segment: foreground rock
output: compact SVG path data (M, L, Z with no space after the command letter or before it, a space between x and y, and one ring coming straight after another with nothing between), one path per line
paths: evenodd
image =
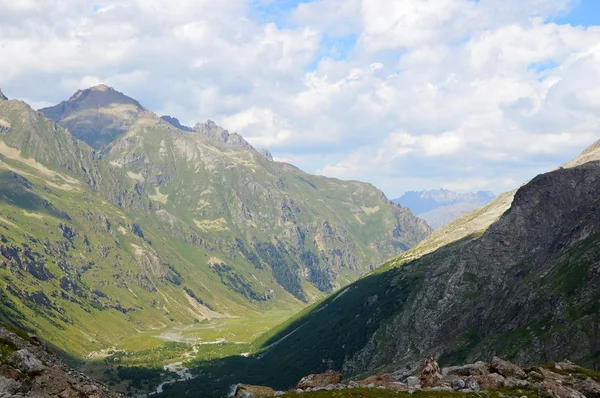
M442 379L442 375L440 372L440 368L437 362L433 357L426 357L422 362L419 368L418 372L418 376L422 387L433 387L440 386L440 382Z
M494 357L490 365L491 371L499 374L505 377L513 377L519 379L527 379L527 375L524 370L517 366L507 361L501 359L497 357Z
M475 363L459 366L455 366L442 369L442 376L451 376L453 375L458 376L481 376L486 375L490 373L490 365L484 362L479 361Z
M233 397L238 398L252 398L267 397L271 397L275 396L276 392L275 390L269 387L249 385L242 384L238 384L235 388L233 392Z
M441 369L434 357L427 357L421 363L415 372L402 375L398 373L374 375L359 381L342 382L342 374L332 371L319 374L312 374L301 379L294 390L286 392L276 391L268 387L239 385L231 396L249 398L302 394L315 391L330 391L360 388L381 389L399 392L407 392L411 394L417 391L427 392L474 393L489 397L489 391L496 391L497 395L502 397L505 389L515 392L511 396L519 397L528 396L538 396L548 398L600 398L600 373L591 372L568 361L564 361L553 364L524 369L508 361L495 357L488 363L479 361L471 364L449 367Z
M54 355L49 353L43 343L36 339L26 335L20 336L0 326L0 345L5 356L0 355L0 397L22 397L26 396L40 398L53 397L68 398L75 397L98 398L113 398L122 397L122 395L114 392L102 385L92 380L85 375L66 366Z
M342 382L342 374L338 372L332 371L326 371L328 372L317 374L313 374L303 377L297 385L295 389L305 390L309 388L326 387L330 385L335 385Z
M541 396L551 398L586 398L586 396L576 390L566 386L559 382L551 380L552 381L545 381L540 384L539 392Z

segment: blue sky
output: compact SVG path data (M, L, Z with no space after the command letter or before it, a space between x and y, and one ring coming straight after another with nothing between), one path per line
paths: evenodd
M565 23L577 26L580 25L586 27L600 25L600 1L594 0L582 0L574 2L575 3L567 15L549 19L555 22L561 24Z
M209 119L244 136L256 147L268 148L278 160L290 162L311 173L371 182L393 198L408 190L447 188L462 191L486 189L499 193L566 162L600 137L600 0L449 0L441 2L418 0L181 0L175 8L169 0L63 0L60 4L3 2L0 17L0 56L12 61L0 64L0 86L8 97L23 99L38 108L59 103L78 90L103 82L134 98L157 114L169 114L188 124Z

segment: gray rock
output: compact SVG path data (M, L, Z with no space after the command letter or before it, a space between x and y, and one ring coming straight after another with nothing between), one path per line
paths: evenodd
M564 385L558 381L553 380L543 381L540 385L539 392L540 396L548 398L585 398L587 397L578 391Z
M452 388L456 390L464 389L466 386L466 384L464 380L458 379L452 381Z
M18 368L27 373L32 374L38 374L44 371L46 368L39 359L38 359L26 349L22 349L12 353L9 359Z
M284 391L276 391L274 395L275 396L282 396L286 394Z
M22 385L18 382L12 379L1 376L0 377L0 396L10 395L14 394L18 391L21 386Z
M416 388L414 387L420 388L421 386L419 378L418 378L414 376L409 376L406 380L406 384L410 387Z
M446 386L437 386L433 387L429 387L422 389L425 391L452 391L454 390L450 387Z
M600 398L600 384L594 380L588 377L587 379L579 382L574 385L574 388L589 398Z
M490 373L490 367L487 363L480 361L476 362L476 363L458 366L454 366L441 369L442 376L448 376L452 375L461 376L476 376L485 375Z
M467 381L466 385L466 389L467 388L474 391L480 391L480 386L478 382L474 380L469 380L471 381Z
M490 365L491 371L499 374L507 378L512 377L512 378L523 379L523 380L527 378L527 374L523 369L516 365L510 362L497 357L494 357Z
M513 377L507 377L503 383L504 387L509 388L528 388L532 385L529 381L520 379Z

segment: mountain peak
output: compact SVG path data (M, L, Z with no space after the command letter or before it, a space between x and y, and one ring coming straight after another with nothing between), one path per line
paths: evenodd
M78 109L91 108L96 108L116 104L130 104L140 109L143 109L139 102L114 89L104 84L102 84L78 91L65 103L75 103L76 102ZM63 102L60 105L66 102Z
M0 90L0 100L4 100L5 101L9 99L3 94L3 93L1 89Z
M95 149L103 149L111 143L117 137L122 135L141 118L149 112L133 99L105 84L101 84L87 89L79 90L68 100L54 106L40 109L43 114L67 129L75 137L85 142Z
M233 147L251 150L255 149L240 135L236 133L231 133L219 126L212 120L208 120L204 123L196 123L193 129L196 132Z

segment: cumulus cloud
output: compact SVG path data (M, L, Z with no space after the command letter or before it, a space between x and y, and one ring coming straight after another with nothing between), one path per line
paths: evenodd
M440 188L506 190L569 159L597 138L600 115L600 27L587 28L550 22L554 17L568 15L576 0L316 0L282 4L263 0L181 0L176 5L166 0L106 0L18 1L0 0L0 85L8 96L26 99L38 105L60 102L78 89L104 82L135 98L154 112L173 114L189 125L209 118L245 136L254 146L270 148L277 159L291 161L308 171L336 177L371 181L393 197L409 189Z

